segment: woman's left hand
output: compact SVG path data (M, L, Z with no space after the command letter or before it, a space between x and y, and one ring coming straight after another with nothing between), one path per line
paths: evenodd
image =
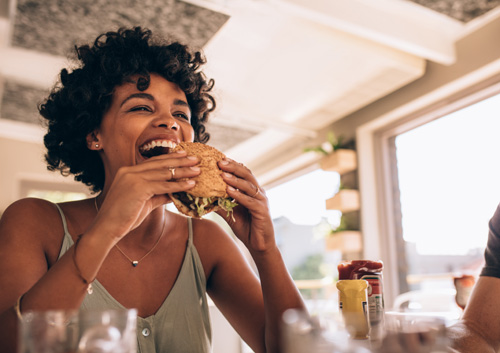
M229 196L235 200L238 205L233 210L233 215L229 214L223 210L216 212L225 219L232 229L235 234L247 247L251 251L265 252L267 250L275 248L274 229L269 209L268 200L264 190L259 185L256 179L248 168L243 165L229 159L226 159L217 163L223 172L222 177L228 185L227 192Z

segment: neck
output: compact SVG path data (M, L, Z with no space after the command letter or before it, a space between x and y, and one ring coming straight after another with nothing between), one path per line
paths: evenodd
M128 233L125 237L120 240L119 244L124 247L131 246L135 248L149 248L151 244L155 243L158 239L158 238L167 227L168 229L169 219L171 215L168 211L166 211L164 206L160 206L153 210L143 221L139 226ZM105 196L102 191L92 202L94 208L100 209L100 205L104 202Z

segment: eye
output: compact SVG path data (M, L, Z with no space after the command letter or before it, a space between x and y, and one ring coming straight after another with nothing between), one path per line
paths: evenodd
M140 105L142 106L135 106L128 110L131 112L142 111L152 112L152 108L148 106L144 105Z
M190 121L190 115L189 117L186 113L182 112L176 112L178 113L174 113L173 116L180 118L187 121Z

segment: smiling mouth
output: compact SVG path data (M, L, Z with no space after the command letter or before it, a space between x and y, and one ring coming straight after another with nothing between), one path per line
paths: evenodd
M167 154L174 148L178 145L176 143L170 140L154 140L150 141L139 147L139 151L142 156L147 159L156 156Z

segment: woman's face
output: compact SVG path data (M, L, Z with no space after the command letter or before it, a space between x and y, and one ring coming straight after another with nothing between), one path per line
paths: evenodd
M124 84L115 88L110 107L103 117L100 127L95 133L96 140L90 147L95 149L95 143L99 144L100 155L103 161L107 178L113 175L120 167L138 164L155 155L167 153L169 149L182 141L194 141L194 131L191 125L191 112L184 92L175 84L156 74L151 74L149 88L141 92L137 88L137 77L132 77L132 82Z

